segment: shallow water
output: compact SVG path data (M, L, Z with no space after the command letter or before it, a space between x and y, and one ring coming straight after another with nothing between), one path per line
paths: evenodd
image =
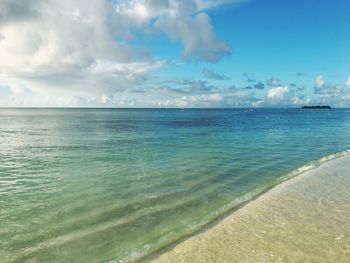
M0 109L0 262L106 262L110 261L123 262L139 258L194 231L236 205L242 196L249 196L277 183L279 179L307 162L350 148L350 110L340 110L258 109L246 114L243 110L172 110L70 109Z
M231 215L209 230L197 236L191 238L180 244L169 252L160 256L154 263L183 262L199 263L226 262L327 262L350 263L350 155L327 162L313 170L309 171L290 181L283 183Z

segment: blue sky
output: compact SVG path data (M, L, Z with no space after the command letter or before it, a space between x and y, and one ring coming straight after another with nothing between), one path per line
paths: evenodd
M330 1L310 0L130 0L116 0L112 1L92 0L88 6L84 0L61 0L15 1L5 0L0 3L0 100L0 106L124 107L299 107L305 104L329 104L335 107L350 107L350 15L350 2L345 0Z

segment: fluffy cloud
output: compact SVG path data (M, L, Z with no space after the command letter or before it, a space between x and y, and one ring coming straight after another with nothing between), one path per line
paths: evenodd
M310 104L328 104L334 107L349 107L350 103L350 84L348 80L343 84L327 82L323 76L324 75L318 75L315 79L314 90L314 94L310 94L311 89L303 85L294 83L287 85L278 85L279 81L275 78L271 78L268 82L270 87L267 91L266 96L258 99L252 102L252 106L263 107L293 107ZM244 89L253 90L254 86L249 86Z
M326 83L321 86L322 87L315 86L314 89L314 93L320 95L335 95L339 94L343 92L343 88L340 85L331 83Z
M338 83L330 82L326 81L322 75L318 75L315 79L314 92L315 96L313 99L315 104L327 104L331 105L335 107L349 107L350 103L350 78L344 83Z
M350 76L349 76L346 81L346 83L345 81L346 86L350 88Z
M183 55L211 61L217 61L230 52L230 48L228 44L218 39L213 31L209 16L198 8L195 1L154 1L146 0L118 1L114 4L105 1L91 0L87 6L83 0L61 1L57 0L21 1L6 1L1 2L0 6L2 21L0 30L2 38L0 45L1 67L28 69L35 69L39 67L52 67L56 70L63 68L85 67L98 60L108 60L123 62L147 57L147 53L139 49L133 49L122 41L115 41L119 37L124 37L126 32L131 32L135 28L147 32L148 29L159 30L166 33L171 39L178 40L184 45Z
M310 103L311 99L303 92L303 90L296 86L292 85L293 86L281 86L269 89L266 98L261 103L266 106L281 107L293 107L303 105Z
M267 96L269 99L276 100L283 100L287 98L290 92L290 90L288 86L281 86L279 87L270 89L267 94Z
M78 0L68 1L48 0L46 1L25 1L32 4L31 8L37 11L37 15L30 19L22 18L2 25L0 29L3 39L0 43L0 55L2 58L0 62L0 67L10 69L16 69L22 71L34 71L43 70L64 71L84 68L98 60L108 59L113 61L126 62L131 60L136 52L126 45L114 41L114 36L105 21L110 7L105 1L90 1L89 5L85 5L84 1Z
M198 95L211 93L216 91L217 87L210 85L207 81L197 80L171 80L163 82L158 86L153 88L152 90L158 94L161 95L168 96L176 95L174 96L183 95ZM145 92L150 92L150 90L142 91Z
M157 59L143 46L130 43L141 34L149 34L154 37L164 34L173 40L183 44L182 57L215 62L230 53L230 46L215 35L209 16L203 10L234 1L223 1L167 0L125 0L109 1L91 0L88 5L84 0L53 0L19 1L3 0L0 4L0 89L7 90L0 100L1 105L15 106L19 103L26 105L49 105L85 103L102 100L106 102L118 92L123 92L137 86L141 87L154 77L154 71L160 68L175 66L174 62ZM53 103L56 97L59 103Z
M320 95L337 95L343 93L344 90L342 86L338 84L334 83L327 83L322 75L318 75L315 80L314 93Z
M220 80L229 80L230 78L224 75L218 73L212 70L210 70L205 68L202 70L202 74L205 78L209 79Z
M117 0L110 1L92 0L87 4L82 0L37 0L33 1L21 0L1 0L0 8L0 106L118 106L127 107L132 106L233 107L296 105L307 102L306 89L295 83L284 87L277 78L270 78L266 83L258 81L253 74L244 74L244 83L248 82L248 88L229 86L214 86L209 80L229 80L226 76L206 68L202 70L202 75L207 81L192 78L190 71L187 79L181 79L181 70L165 74L167 67L177 67L190 62L217 62L231 53L231 46L216 34L211 21L209 9L241 2L237 0ZM350 78L344 83L327 83L321 74L315 81L313 102L340 102L340 105L349 105L350 97ZM158 38L162 41L176 42L180 47L179 58L175 61L160 58L142 45L144 38ZM265 92L267 85L270 89ZM202 68L202 64L195 65ZM297 76L304 75L298 72Z
M12 1L14 0L2 0L0 3L0 24L5 23L10 23L16 21L20 21L25 19L29 19L35 17L39 15L39 11L42 4L44 4L44 0L37 0L34 4L32 1L22 0Z
M265 88L265 84L263 82L259 82L255 84L252 86L248 86L244 88L246 89L259 89L261 90Z
M216 7L218 6L230 4L235 4L246 1L247 0L195 0L196 5L199 10L203 10Z
M325 81L322 75L318 75L315 79L315 84L317 88L322 88L324 86L325 82Z
M162 107L250 107L252 103L258 100L253 93L240 89L231 86L227 87L214 87L212 86L210 90L199 92L197 94L189 93L184 94L174 93L171 94L167 93L165 97L160 96L155 100L151 102L151 106Z
M281 86L280 81L280 80L274 77L270 78L267 82L267 85L273 87L277 87Z
M169 36L171 40L181 42L184 47L182 54L185 57L192 57L196 59L203 60L210 62L217 62L226 55L231 54L231 47L225 42L218 39L212 29L210 18L206 13L202 12L193 16L187 16L179 19L179 17L162 17L157 20L156 27L160 30L165 32Z
M187 58L189 57L210 62L217 62L226 55L231 54L231 48L229 44L219 39L214 32L212 26L209 16L203 10L214 7L229 2L239 2L237 1L216 1L216 4L212 1L184 0L164 0L160 1L142 0L129 0L127 1L117 1L115 8L117 15L112 20L115 25L114 29L124 36L129 38L133 38L133 29L141 30L144 32L161 32L166 34L171 40L180 42L183 46L182 55Z

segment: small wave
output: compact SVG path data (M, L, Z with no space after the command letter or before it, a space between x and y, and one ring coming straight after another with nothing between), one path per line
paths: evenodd
M197 222L189 226L190 231L186 236L178 237L176 240L164 237L160 240L152 244L148 244L139 249L136 249L124 257L112 260L108 263L119 263L134 262L138 260L145 259L154 254L160 253L166 249L175 245L200 232L199 231L208 229L212 224L227 215L232 213L273 188L277 185L318 167L324 163L338 158L350 155L350 150L338 152L327 156L320 159L307 162L306 164L279 178L272 184L262 186L233 200L233 201L209 214L199 222Z
M328 161L329 161L342 157L349 155L350 155L350 150L346 150L344 151L338 152L327 156L322 158L318 160L311 161L307 163L301 167L291 172L284 176L280 177L277 181L278 184L297 176L305 172L313 169Z

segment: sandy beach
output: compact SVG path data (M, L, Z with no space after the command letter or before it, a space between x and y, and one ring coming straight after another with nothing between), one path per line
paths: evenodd
M163 253L155 256L152 262L248 262L350 262L350 156L344 156L327 162L292 179L282 183L224 219L213 227L206 231L192 237Z

